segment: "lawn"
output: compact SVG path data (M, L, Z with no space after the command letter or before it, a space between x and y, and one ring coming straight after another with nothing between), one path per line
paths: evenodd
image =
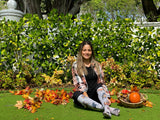
M50 103L47 103L43 102L41 107L34 113L30 113L28 110L24 109L17 109L17 108L13 106L15 105L17 100L24 100L21 95L13 95L10 93L5 91L0 91L0 120L103 120L107 118L104 118L102 112L87 110L80 108L74 106L73 101L71 98L70 101L67 105L54 105ZM160 113L160 91L152 89L144 89L139 92L141 92L146 93L149 99L153 104L153 108L143 106L142 108L126 108L117 104L118 103L112 103L111 107L115 107L121 109L120 116L115 116L113 115L111 119L114 120L159 120L160 116L159 111ZM64 89L69 92L72 89Z

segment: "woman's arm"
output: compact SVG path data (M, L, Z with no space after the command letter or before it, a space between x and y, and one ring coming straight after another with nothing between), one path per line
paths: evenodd
M86 81L84 77L85 76L81 77L79 76L77 72L77 68L76 70L77 66L76 68L76 63L73 63L72 69L72 73L73 83L75 87L76 91L86 92L87 90L87 86Z

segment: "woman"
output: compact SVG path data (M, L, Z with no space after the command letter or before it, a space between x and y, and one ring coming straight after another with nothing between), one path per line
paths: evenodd
M81 105L86 108L87 107L93 109L100 110L104 110L103 115L106 117L110 118L111 116L111 114L118 115L119 115L120 110L116 108L109 107L109 106L111 103L109 99L110 97L109 91L105 85L104 80L104 75L101 66L94 58L94 53L93 48L91 42L87 41L83 41L80 46L78 55L77 57L77 61L73 63L72 70L73 83L76 91L74 92L73 97L75 104L80 105Z

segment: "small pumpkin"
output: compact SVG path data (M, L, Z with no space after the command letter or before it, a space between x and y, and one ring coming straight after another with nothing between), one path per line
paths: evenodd
M123 94L128 94L130 92L128 90L124 89L120 92Z
M137 92L132 92L129 97L130 102L132 103L136 103L140 102L140 98L141 98L139 93Z

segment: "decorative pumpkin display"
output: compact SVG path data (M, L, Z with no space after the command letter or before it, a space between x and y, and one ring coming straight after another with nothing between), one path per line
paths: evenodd
M118 92L117 95L118 99L120 104L126 107L135 108L142 107L143 105L152 107L152 104L149 103L151 105L148 105L148 101L146 100L148 99L147 95L139 92L140 89L137 88L137 86L131 86L131 89L130 90L124 89Z
M129 99L131 103L136 103L140 102L140 98L141 98L139 93L137 92L133 92L129 95Z

